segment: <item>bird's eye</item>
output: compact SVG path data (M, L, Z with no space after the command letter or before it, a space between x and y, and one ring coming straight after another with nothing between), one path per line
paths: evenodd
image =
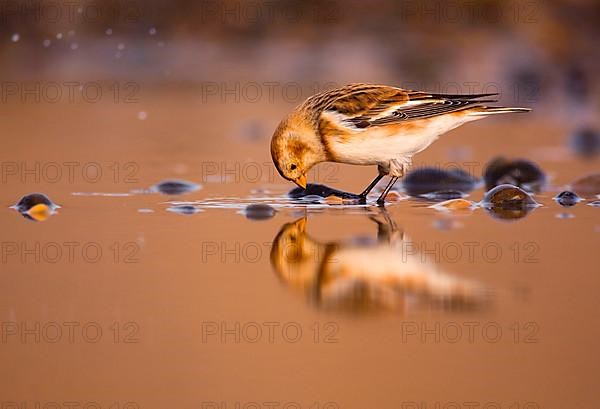
M291 164L290 166L290 170L295 170L297 167L297 165L295 164Z

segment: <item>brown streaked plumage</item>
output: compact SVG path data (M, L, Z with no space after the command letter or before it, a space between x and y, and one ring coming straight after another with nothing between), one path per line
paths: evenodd
M271 155L281 176L306 188L306 173L316 164L326 161L361 165L378 165L379 175L360 195L363 200L382 177L388 175L392 177L377 203L383 203L387 194L399 177L404 175L413 155L425 149L441 135L465 123L494 114L514 112L528 112L528 108L489 107L488 103L497 102L497 99L485 99L497 94L450 95L422 92L381 85L352 84L317 94L309 98L285 118L276 129L271 141Z

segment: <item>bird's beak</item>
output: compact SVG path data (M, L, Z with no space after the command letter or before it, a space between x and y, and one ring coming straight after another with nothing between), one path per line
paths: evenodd
M307 185L306 175L304 174L302 175L293 181L296 183L296 184L304 189L306 189Z

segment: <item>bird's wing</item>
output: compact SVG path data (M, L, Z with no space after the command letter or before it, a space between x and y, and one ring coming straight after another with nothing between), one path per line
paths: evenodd
M319 102L321 115L334 122L337 126L357 130L377 126L382 126L432 117L462 110L489 102L496 102L496 99L480 99L498 94L477 94L463 95L439 94L407 90L385 86L358 84L336 90L328 95L323 93Z

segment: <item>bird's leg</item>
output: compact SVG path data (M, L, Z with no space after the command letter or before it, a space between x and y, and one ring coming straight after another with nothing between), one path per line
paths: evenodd
M384 191L378 199L377 202L380 206L385 203L385 198L395 183L399 178L404 176L408 169L410 162L410 158L405 158L401 159L394 159L390 160L389 165L389 175L392 177L389 183L386 187Z
M377 177L367 186L359 196L360 196L359 200L365 202L366 198L369 193L377 184L384 176L384 174L380 173L379 173Z
M365 204L367 196L370 192L378 183L381 179L389 173L389 164L381 163L377 164L379 174L363 191L360 195L359 201Z
M385 198L395 183L399 178L399 177L392 176L389 183L388 184L380 196L377 200L377 204L380 205L384 205L385 201Z

